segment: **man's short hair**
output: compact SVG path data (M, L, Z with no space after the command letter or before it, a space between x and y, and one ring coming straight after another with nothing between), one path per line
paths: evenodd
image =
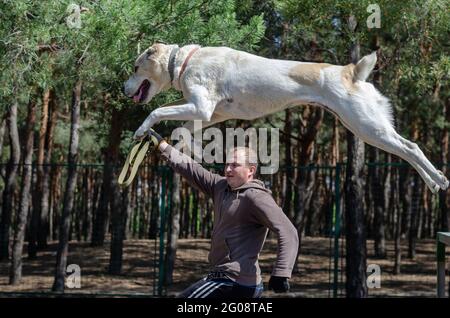
M246 147L234 147L229 150L228 155L233 154L236 152L242 152L244 153L245 161L244 163L247 165L255 166L256 170L258 167L258 159L257 154L252 148Z

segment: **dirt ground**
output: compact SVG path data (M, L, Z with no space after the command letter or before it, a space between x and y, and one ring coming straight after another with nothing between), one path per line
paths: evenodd
M68 264L78 264L81 269L81 289L66 289L66 293L93 293L144 296L153 295L153 289L157 284L158 270L155 266L159 248L153 240L127 240L124 244L123 275L107 275L109 256L109 242L105 243L105 248L89 247L88 243L71 242L69 249ZM377 264L381 271L381 287L369 289L369 297L436 297L436 273L435 240L424 240L417 243L417 254L414 260L406 258L407 245L403 245L401 275L392 275L394 263L394 252L393 241L387 244L387 259L373 259L373 241L367 241L368 257L367 264ZM283 297L332 297L332 260L330 260L330 240L326 238L315 238L305 237L303 241L302 253L297 271L290 280L291 292ZM52 242L46 250L40 253L37 259L32 261L24 259L22 284L15 286L8 285L9 262L0 262L0 292L32 292L37 294L50 291L52 285L56 255L56 242ZM208 271L207 256L209 248L209 240L183 239L179 243L174 273L174 283L165 289L166 296L173 296L200 278ZM264 282L268 282L272 265L276 256L276 240L268 240L259 258ZM341 272L339 279L341 283L338 295L344 297L343 281L346 273ZM265 290L263 297L277 297L277 295ZM344 265L342 258L339 265Z

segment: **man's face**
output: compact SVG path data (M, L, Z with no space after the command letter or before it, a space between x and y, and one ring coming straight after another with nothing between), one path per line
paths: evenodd
M253 179L253 176L256 170L256 166L246 164L245 151L232 151L227 157L225 168L225 175L228 185L233 189L237 188L244 184Z

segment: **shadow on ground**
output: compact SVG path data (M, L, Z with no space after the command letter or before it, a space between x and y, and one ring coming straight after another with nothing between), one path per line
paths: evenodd
M124 242L123 270L121 275L108 275L109 251L109 242L106 242L104 247L90 247L88 242L70 242L68 264L78 264L81 269L81 289L66 289L66 293L89 293L131 295L153 295L158 283L158 247L153 240L128 240ZM393 242L387 242L387 259L377 259L373 257L373 241L367 241L368 257L367 264L379 264L381 271L381 288L368 290L370 297L435 297L436 265L433 240L425 240L417 243L417 253L415 259L409 259L403 254L402 261L401 274L393 276L394 258ZM307 238L302 239L302 249L297 269L290 281L291 293L283 297L330 297L332 293L333 272L329 238ZM53 241L46 250L40 252L36 260L28 260L24 252L22 283L16 286L8 285L9 262L0 262L0 292L33 292L38 293L50 291L53 281L57 244ZM204 275L208 271L207 256L209 248L209 240L199 239L181 239L179 243L172 284L167 287L165 291L167 296L174 296ZM277 249L276 240L271 239L266 242L264 249L260 256L260 262L264 282L268 281L272 266L275 262ZM344 296L344 274L339 272L339 295ZM263 297L280 297L266 290ZM339 266L345 266L344 257L339 260ZM403 251L407 251L407 246L403 246Z

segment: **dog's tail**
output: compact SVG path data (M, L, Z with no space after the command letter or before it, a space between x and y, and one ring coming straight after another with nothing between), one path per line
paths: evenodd
M359 60L355 67L354 71L353 76L354 81L365 81L372 71L377 61L376 51L375 51L369 55L364 56L361 60Z

